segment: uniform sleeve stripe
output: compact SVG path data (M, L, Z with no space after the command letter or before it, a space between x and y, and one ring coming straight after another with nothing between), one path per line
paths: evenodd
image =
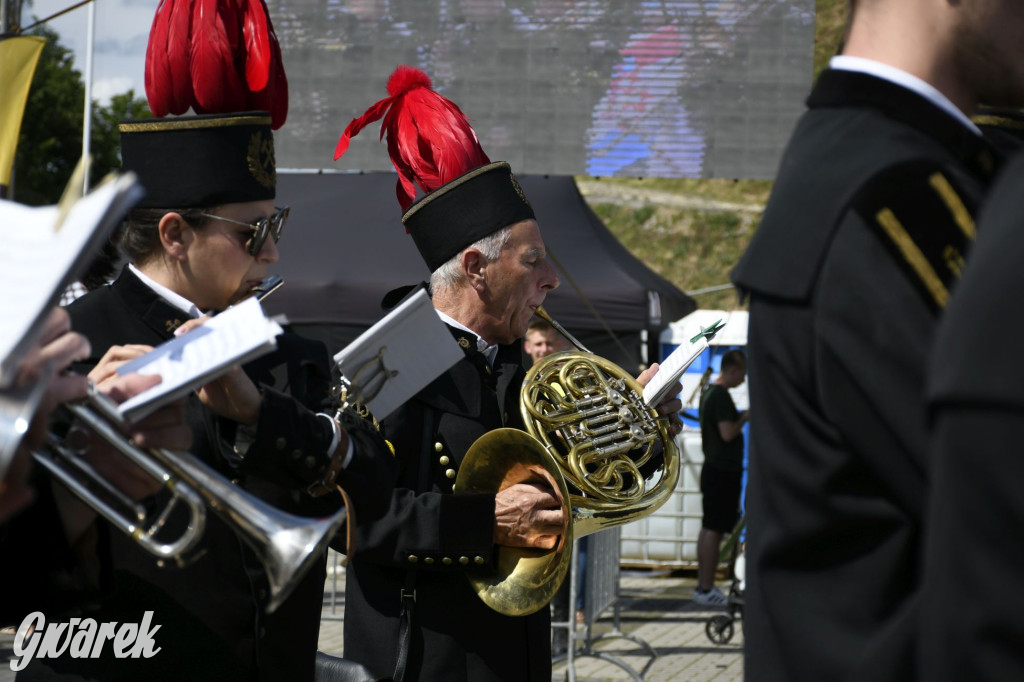
M1019 130L1024 129L1024 121L1018 120L1004 116L990 115L980 115L972 118L972 122L979 126L984 125L995 127Z
M876 219L930 292L938 306L942 309L946 306L949 294L947 289L923 253L915 243L894 213L889 208L884 208L876 214Z
M929 183L935 190L951 212L955 222L964 234L971 240L975 239L976 230L974 221L959 195L942 173L935 173L929 177Z

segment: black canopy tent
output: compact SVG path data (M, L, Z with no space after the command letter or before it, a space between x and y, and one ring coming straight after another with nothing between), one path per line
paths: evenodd
M332 352L342 347L382 316L381 299L390 289L428 279L429 273L402 225L395 190L396 175L388 173L349 174L345 173L279 172L276 203L290 205L293 209L281 244L282 260L271 269L285 279L285 285L266 300L265 306L269 314L284 314L300 333L323 340ZM656 348L661 328L696 309L695 303L676 287L647 268L620 244L583 200L571 176L524 176L518 177L535 210L547 247L557 262L562 285L548 296L545 306L549 313L596 353L632 371L641 361L641 332L647 330L651 348ZM604 328L613 330L617 343Z

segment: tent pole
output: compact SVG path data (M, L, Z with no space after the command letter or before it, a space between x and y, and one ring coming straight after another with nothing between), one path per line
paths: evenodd
M85 88L83 124L82 159L88 159L90 154L90 147L92 115L93 52L94 48L95 20L95 2L89 2L87 13L88 19L87 23L86 44ZM90 164L86 162L83 184L83 194L88 193L90 182Z

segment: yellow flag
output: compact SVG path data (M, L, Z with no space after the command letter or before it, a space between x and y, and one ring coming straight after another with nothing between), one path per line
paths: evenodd
M0 185L9 185L14 162L19 133L33 75L45 42L44 38L33 36L19 36L0 40L0 122Z

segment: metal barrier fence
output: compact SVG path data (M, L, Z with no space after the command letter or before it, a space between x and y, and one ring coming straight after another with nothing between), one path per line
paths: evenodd
M608 652L595 650L594 645L601 641L618 638L627 639L646 649L652 661L657 655L653 648L641 638L622 633L619 627L619 595L621 527L614 527L577 540L574 545L569 578L570 582L568 620L563 622L552 622L552 628L566 628L569 632L569 645L566 652L555 656L553 662L566 661L568 682L576 681L575 659L585 657L593 657L607 661L623 669L637 682L643 682L642 673L637 671L624 661ZM613 609L612 630L599 636L593 636L592 627L609 608ZM578 589L582 583L583 589L584 620L581 624L575 618Z

